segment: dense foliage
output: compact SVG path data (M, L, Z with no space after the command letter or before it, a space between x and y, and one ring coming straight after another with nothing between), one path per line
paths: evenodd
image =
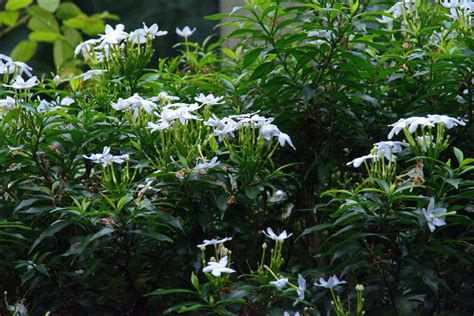
M156 24L126 33L124 25L106 26L104 34L77 45L74 55L90 68L79 76L35 77L27 65L0 54L0 71L4 81L0 93L0 288L6 291L2 313L74 315L78 314L137 315L162 313L268 315L317 315L331 313L338 315L426 315L469 315L474 310L473 251L473 169L474 43L468 17L474 10L467 1L435 3L421 0L384 5L369 2L249 0L229 13L207 17L237 28L227 38L237 40L237 46L228 49L226 39L217 44L191 42L195 28L175 29L184 40L178 44L179 57L160 59L155 70L147 68L153 56L153 42L166 35Z

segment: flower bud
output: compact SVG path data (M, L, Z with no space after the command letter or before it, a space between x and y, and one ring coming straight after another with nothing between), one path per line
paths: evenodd
M266 249L267 247L267 243L263 243L262 245L262 249Z

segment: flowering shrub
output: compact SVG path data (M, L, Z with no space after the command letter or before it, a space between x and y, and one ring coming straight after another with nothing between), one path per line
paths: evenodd
M239 27L228 36L241 39L237 47L190 41L196 29L188 26L175 30L184 40L176 46L180 56L158 60L156 69L148 69L153 55L153 42L168 34L155 24L128 32L124 25L106 26L103 34L76 45L75 58L90 68L79 75L40 75L24 63L0 54L0 162L0 286L6 293L2 313L19 314L153 314L160 313L279 315L317 315L330 312L337 315L467 313L472 309L472 218L473 182L472 133L473 93L472 32L467 19L472 10L468 2L398 2L385 8L371 2L292 1L250 0L227 15L213 15L210 19L230 18L225 24Z

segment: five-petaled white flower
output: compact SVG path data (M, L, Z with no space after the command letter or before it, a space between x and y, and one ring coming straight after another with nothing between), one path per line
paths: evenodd
M82 74L75 77L73 78L77 79L81 79L84 81L86 81L92 78L105 73L108 70L101 70L95 69L93 70L89 70Z
M402 145L403 146L409 146L409 143L402 142L398 141L384 141L376 143L374 145L377 150L376 154L380 157L385 157L386 159L390 161L394 161L396 156L394 155L400 153L403 149Z
M427 222L427 224L431 232L432 232L438 227L446 225L445 219L442 216L447 213L447 209L445 208L440 208L442 207L435 208L435 202L434 198L430 198L428 207L426 210L425 208L421 209L422 214L424 215Z
M141 44L146 43L147 39L148 38L153 39L156 37L167 35L169 33L166 31L160 31L158 30L158 26L155 22L151 27L147 27L145 23L143 23L143 28L134 30L135 31L131 32L128 38L134 43L137 44Z
M267 231L262 231L264 235L265 235L271 239L275 240L276 241L282 241L292 236L292 233L288 234L287 233L285 229L280 235L275 234L271 227L267 227Z
M298 287L296 291L297 291L298 296L298 300L303 300L305 296L306 285L306 281L299 273L298 276Z
M199 102L206 105L215 105L222 104L225 102L222 102L223 97L216 97L212 94L210 94L206 96L202 93L195 97L195 101Z
M448 130L458 125L465 125L465 123L460 120L444 115L439 115L435 114L433 115L429 115L426 117L411 117L404 119L403 118L394 123L389 125L392 129L387 137L390 139L395 135L397 135L402 129L407 129L409 133L415 132L418 126L427 127L433 127L437 124L443 124Z
M356 168L360 167L360 165L366 161L366 160L371 159L377 158L377 156L372 154L369 154L355 159L347 163L346 165L351 165L351 164Z
M162 131L168 129L172 126L173 122L163 121L157 124L150 122L147 123L148 127L151 131L151 132Z
M345 281L339 280L337 276L334 275L327 280L327 281L322 277L319 278L319 285L316 281L314 284L316 286L320 287L324 287L330 289L341 284L343 284L347 282Z
M191 29L189 26L186 26L182 29L176 28L176 33L180 36L186 38L192 35L196 30L196 28Z
M19 75L17 76L16 76L11 85L3 84L3 85L7 87L11 87L15 89L29 89L37 85L38 81L37 77L35 76L32 77L26 81Z
M108 45L114 44L118 44L129 36L124 30L124 28L125 28L123 24L119 24L114 28L111 26L107 24L105 28L105 34L101 34L100 36L100 40L102 41L98 48L103 48Z
M205 161L196 165L194 169L200 172L206 173L208 170L220 165L220 162L218 161L218 157L214 157L210 160L212 161L207 162Z
M217 262L209 261L207 266L203 268L203 272L207 273L211 272L210 273L216 277L220 277L222 273L233 273L237 271L227 267L228 263L228 257L224 256Z
M467 124L466 123L458 119L450 117L446 115L440 115L436 114L432 115L431 114L427 116L430 121L436 124L438 123L443 124L444 124L447 129L450 129L458 125L464 126Z
M7 96L6 99L0 99L0 118L7 113L14 107L16 102L14 98Z
M281 290L286 286L288 282L288 278L282 278L275 281L270 281L270 284L274 286L279 290Z
M84 158L91 160L95 163L101 163L103 167L105 167L114 163L122 164L125 160L129 158L129 155L127 154L115 156L111 154L110 153L110 148L111 147L105 146L102 153L100 154L92 154L89 156L83 155Z
M197 247L200 248L206 247L210 245L217 245L222 244L228 241L232 240L232 237L226 237L222 239L218 239L204 240L203 243L198 245Z

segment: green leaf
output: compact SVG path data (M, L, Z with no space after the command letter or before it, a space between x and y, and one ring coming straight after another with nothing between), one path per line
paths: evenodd
M47 11L51 12L55 12L58 7L59 7L60 1L61 0L38 0L38 4L39 6Z
M456 157L458 161L459 165L463 165L462 164L464 160L464 157L463 152L459 149L455 147L454 146L453 150Z
M333 224L329 223L324 223L322 224L316 225L305 229L302 233L298 238L299 238L305 235L323 230L333 227Z
M30 253L46 238L50 237L54 235L58 232L72 224L74 223L70 221L67 221L59 220L50 225L48 228L46 228L34 242L29 252Z
M194 273L193 271L191 277L191 282L195 289L199 291L199 281L197 277Z
M173 240L167 236L163 234L155 232L151 232L149 231L145 232L140 230L135 230L130 232L131 233L147 237L151 239L158 240L158 241L173 242Z
M67 42L63 40L58 40L54 42L53 51L54 62L56 67L59 68L63 65L65 64L65 62L73 58L74 54L74 48Z
M5 6L5 9L8 11L14 11L25 7L32 3L32 0L8 0Z
M144 296L158 296L172 294L181 293L196 294L195 292L190 290L184 289L158 289L150 293L145 294Z
M267 62L258 66L255 70L250 79L250 80L254 80L263 78L267 76L275 67L275 65L271 62Z
M17 11L3 11L5 12L0 12L0 25L5 24L3 25L11 26L15 24L19 16L19 12Z
M47 11L43 9L37 5L34 5L26 9L32 17L26 26L33 31L54 32L59 32L59 26L58 22L52 13Z
M81 43L83 39L82 36L79 31L70 27L63 25L61 28L61 30L64 35L65 40L73 47L75 47L80 43Z
M256 48L251 50L245 55L245 56L242 63L242 67L245 68L249 67L252 63L254 63L261 54L261 53L263 50L263 48Z
M79 7L75 4L70 2L66 2L60 4L56 12L56 16L61 20L64 20L76 17L77 16L83 14L83 13Z
M10 57L14 60L22 62L26 62L30 60L34 55L36 51L37 47L37 46L36 42L32 41L26 41L26 40L18 43L13 49L10 55Z
M260 192L260 191L257 186L246 186L245 189L245 193L248 198L252 200L256 198Z
M46 42L52 43L56 41L61 35L58 33L50 32L46 32L34 31L29 34L29 39L33 41Z

